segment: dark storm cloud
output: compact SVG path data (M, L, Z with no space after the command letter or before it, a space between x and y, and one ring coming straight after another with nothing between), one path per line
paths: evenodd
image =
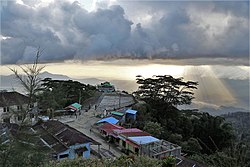
M78 2L71 3L67 1L56 1L47 6L36 6L41 1L34 1L24 0L24 5L9 1L1 8L1 35L6 38L1 40L1 64L22 63L32 61L35 50L39 46L44 49L42 57L43 61L58 61L70 59L100 59L126 57L131 58L173 58L182 59L189 58L212 57L239 58L248 59L249 43L249 39L248 14L249 6L248 2L200 2L195 3L163 2L129 2L107 7L103 4L104 7L91 12L89 12L80 6ZM218 22L216 13L220 18L226 17L228 19L222 23Z

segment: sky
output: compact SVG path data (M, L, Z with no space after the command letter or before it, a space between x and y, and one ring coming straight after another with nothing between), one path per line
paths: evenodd
M1 1L1 64L27 63L33 60L33 52L40 46L44 51L40 61L51 62L69 60L100 60L124 58L149 59L170 59L211 58L225 58L233 63L232 59L236 59L244 65L248 65L249 51L249 1L185 1L125 1L113 0L107 1L95 0L91 1L52 0L8 0L6 1Z
M11 74L9 67L13 67L17 64L24 64L33 62L38 46L43 51L39 61L46 66L45 70L55 74L61 74L76 78L97 78L109 80L118 80L135 81L135 75L141 75L148 78L154 75L171 75L199 82L199 88L196 94L196 103L211 106L230 105L249 109L249 85L250 74L249 59L249 1L183 1L125 0L1 0L1 33L0 38L1 42L0 71L1 76Z

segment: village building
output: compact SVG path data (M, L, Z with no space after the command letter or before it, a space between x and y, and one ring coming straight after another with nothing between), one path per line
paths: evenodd
M154 158L161 159L167 156L181 157L181 147L177 145L164 140L161 140L152 136L152 135L146 132L136 128L129 128L127 129L121 126L116 125L117 121L114 121L112 116L101 120L96 123L98 123L96 127L99 131L100 134L108 140L108 142L112 142L118 145L126 154L130 154L145 155ZM128 113L136 114L136 110L131 112L129 111ZM123 115L121 114L117 114L121 116ZM118 113L114 113L112 114L116 114Z
M113 130L114 134L118 135L119 141L119 146L126 151L126 153L130 154L130 153L134 154L145 155L154 158L160 159L165 157L168 156L180 157L181 155L181 147L175 144L171 143L167 141L158 139L152 136L148 133L136 128L130 128L132 129Z
M112 117L113 117L119 120L123 119L124 115L124 113L115 111L114 111L112 112L111 113Z
M110 82L104 82L99 85L97 85L97 89L101 92L108 93L114 92L115 90L115 88L113 84L112 86Z
M38 110L37 103L30 103L29 97L26 96L17 92L13 91L14 92L0 92L0 122L13 123L20 123L22 119L23 115L22 113L27 111L27 109L29 113L28 117L25 118L25 122L26 121L32 124L35 124L37 120Z
M135 121L136 119L136 115L137 111L135 110L129 109L125 111L125 116L126 122Z
M120 121L119 120L111 116L109 117L107 117L100 120L96 122L96 125L105 123L116 124Z
M90 146L93 145L100 145L100 143L99 143L75 129L58 121L52 120L50 120L42 123L33 127L34 131L39 134L40 134L40 137L42 144L50 148L51 150L52 155L53 159L59 160L67 158L72 159L74 159L78 157L85 158L90 158L90 154L91 150Z
M74 103L70 105L65 108L67 111L73 112L77 112L81 110L81 106L83 106L78 103Z
M108 139L108 142L112 142L118 144L119 144L119 140L118 136L114 133L114 130L119 130L126 129L122 127L114 124L109 123L105 123L105 124L98 126L97 128L102 136Z
M131 129L114 130L113 131L113 132L117 137L119 140L119 147L123 150L128 154L132 153L133 154L139 154L139 144L137 144L131 140L130 141L129 137L138 136L150 136L150 134L139 129L135 128L129 128Z
M161 159L169 156L173 156L179 158L181 157L181 147L177 145L164 140L157 140L153 142L144 142L144 143L140 145L140 155L145 155L154 158ZM136 140L138 141L141 139L136 139L136 137L132 137L134 138L129 138L136 142Z
M74 103L68 106L63 109L56 110L52 112L50 111L48 111L50 119L51 118L59 116L60 118L60 116L73 115L79 114L82 111L80 111L82 106L83 105L81 105L78 103Z

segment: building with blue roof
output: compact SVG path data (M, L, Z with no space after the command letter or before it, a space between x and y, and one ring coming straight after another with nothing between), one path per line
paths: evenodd
M135 143L139 145L153 143L151 142L156 142L160 141L160 140L152 136L134 136L132 137L128 137L128 139Z
M130 109L126 110L126 113L136 115L137 111L135 110Z
M125 112L126 121L130 122L128 121L131 120L135 121L136 119L136 115L137 111L135 110L129 109L125 111Z
M96 122L96 124L103 123L117 124L119 121L119 120L113 117L106 117L108 118L104 118Z

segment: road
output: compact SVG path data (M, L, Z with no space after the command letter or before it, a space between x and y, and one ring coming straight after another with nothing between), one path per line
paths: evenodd
M122 155L123 154L118 148L113 145L111 145L104 140L101 136L96 133L90 131L92 125L97 122L100 118L95 117L96 113L95 109L94 111L94 106L92 106L92 108L86 112L81 111L81 115L78 115L77 118L75 116L69 117L61 117L59 120L64 123L65 123L74 128L98 142L101 143L100 150L101 155L104 157L112 158L113 157L118 157ZM98 146L94 145L91 145L91 149L96 150L94 151L98 152Z

